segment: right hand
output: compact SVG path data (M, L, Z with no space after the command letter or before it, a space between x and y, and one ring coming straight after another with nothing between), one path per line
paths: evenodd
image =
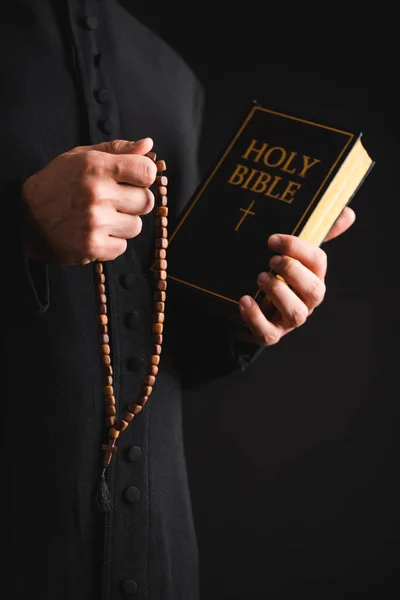
M22 196L28 207L29 220L36 232L36 237L28 234L29 242L26 246L28 258L36 258L63 265L86 264L95 260L108 261L124 253L127 247L127 240L138 235L142 227L141 215L149 213L154 207L154 196L149 187L154 183L156 176L156 166L152 160L145 156L153 147L153 139L145 138L135 143L124 140L116 140L89 146L79 146L54 158L45 168L29 177L22 186ZM38 244L38 231L42 242Z

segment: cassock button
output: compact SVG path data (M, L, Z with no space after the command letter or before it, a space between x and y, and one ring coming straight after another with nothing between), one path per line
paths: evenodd
M97 29L98 25L98 21L97 17L93 16L87 16L83 19L83 23L86 29L90 30L94 30Z
M134 311L134 312L128 314L125 321L126 325L129 329L133 330L137 329L140 323L140 315L138 311Z
M140 497L140 493L139 489L133 486L129 486L125 491L124 495L126 500L131 503L136 503L139 501Z
M137 446L133 446L129 449L128 454L128 460L131 462L136 462L141 456L141 448Z
M126 579L122 584L122 589L123 591L126 595L135 594L137 593L137 585L135 581L130 579Z
M144 366L145 362L145 360L141 357L132 357L134 358L129 358L127 361L127 366L129 370L136 373L142 370Z
M102 88L102 89L96 91L95 94L96 99L99 103L104 104L108 103L110 101L111 95L110 91L106 88Z
M111 121L109 120L101 120L98 122L98 126L101 131L106 134L111 134L113 130L113 125Z
M135 283L136 277L133 273L130 273L126 275L122 277L121 277L120 281L122 285L125 289L129 290L133 288Z

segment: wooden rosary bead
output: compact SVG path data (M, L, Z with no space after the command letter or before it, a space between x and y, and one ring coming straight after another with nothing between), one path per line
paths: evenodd
M160 216L156 218L156 226L159 227L168 227L168 218L163 216Z
M156 249L154 253L155 258L158 259L165 259L166 257L166 250L164 249Z
M153 324L153 333L160 334L164 333L163 332L163 324L161 323L157 323Z
M118 448L116 442L121 432L126 430L132 421L142 410L153 390L159 370L160 356L162 349L167 282L167 256L166 251L168 247L168 203L167 192L168 178L162 174L166 169L166 163L162 160L156 161L157 156L155 152L149 152L146 156L155 162L157 170L155 197L156 210L155 225L156 234L154 254L155 258L154 272L155 288L153 295L153 315L152 338L153 342L152 353L149 358L145 378L144 376L142 394L136 402L132 402L124 412L123 416L118 422L116 416L116 399L114 395L113 378L113 369L111 363L111 355L110 338L108 328L107 305L107 292L104 264L98 260L95 265L95 280L97 284L99 307L98 313L100 336L101 357L104 367L104 381L103 385L106 419L106 423L109 429L109 438L108 443L101 446L106 452L104 459L104 466L107 467Z
M155 279L157 280L161 280L165 281L167 278L167 272L164 270L158 270L154 272Z
M156 227L156 234L157 238L167 238L168 235L168 231L166 227Z
M113 439L117 439L119 437L120 433L120 431L115 427L111 427L108 432L109 438Z
M147 372L151 375L155 376L157 375L159 370L158 366L154 365L149 365Z
M156 177L156 183L160 186L167 186L168 184L168 179L166 176L162 175Z
M106 426L109 427L113 427L116 423L116 417L114 416L108 416L106 420Z
M164 172L166 169L166 164L164 160L160 160L156 162L157 171L162 172Z
M166 270L167 268L167 260L163 259L158 259L155 263L154 268L158 270Z
M125 411L123 416L123 420L127 422L128 423L130 423L133 419L135 415L131 412L129 411Z
M156 283L156 289L160 291L165 291L167 288L167 281L165 280L158 280Z

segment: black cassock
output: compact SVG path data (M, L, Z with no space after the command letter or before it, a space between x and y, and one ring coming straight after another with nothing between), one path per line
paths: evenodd
M197 597L197 551L186 472L181 425L181 390L244 367L253 357L231 341L224 328L168 299L161 369L148 404L120 438L118 455L108 475L115 508L105 516L95 502L102 460L101 446L106 440L102 373L98 329L98 302L93 265L61 267L26 260L22 248L20 183L44 167L55 157L79 145L92 145L104 140L154 138L156 154L168 164L170 218L172 222L194 190L198 180L196 160L201 123L202 89L186 63L115 0L17 0L2 2L0 30L1 59L1 142L0 146L2 303L2 505L3 587L9 599L39 598L43 600L107 600L130 597L153 600L191 600ZM153 274L148 270L153 258L154 215L144 217L143 231L129 246L124 255L106 264L112 354L118 414L139 395L151 344Z

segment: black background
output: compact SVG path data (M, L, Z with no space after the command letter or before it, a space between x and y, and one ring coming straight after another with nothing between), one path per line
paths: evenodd
M200 554L202 600L253 600L261 598L292 599L302 597L323 599L400 597L399 470L398 314L399 310L397 232L399 193L398 110L398 47L395 18L378 4L369 13L366 5L324 5L316 13L304 6L279 8L257 3L227 4L160 4L125 1L126 5L181 53L203 82L207 93L206 116L201 158L204 170L211 165L249 101L256 99L268 108L313 119L351 131L362 131L365 145L377 164L352 203L357 215L356 223L345 235L324 245L329 261L326 299L304 325L269 349L247 370L185 395L185 426L188 465Z

